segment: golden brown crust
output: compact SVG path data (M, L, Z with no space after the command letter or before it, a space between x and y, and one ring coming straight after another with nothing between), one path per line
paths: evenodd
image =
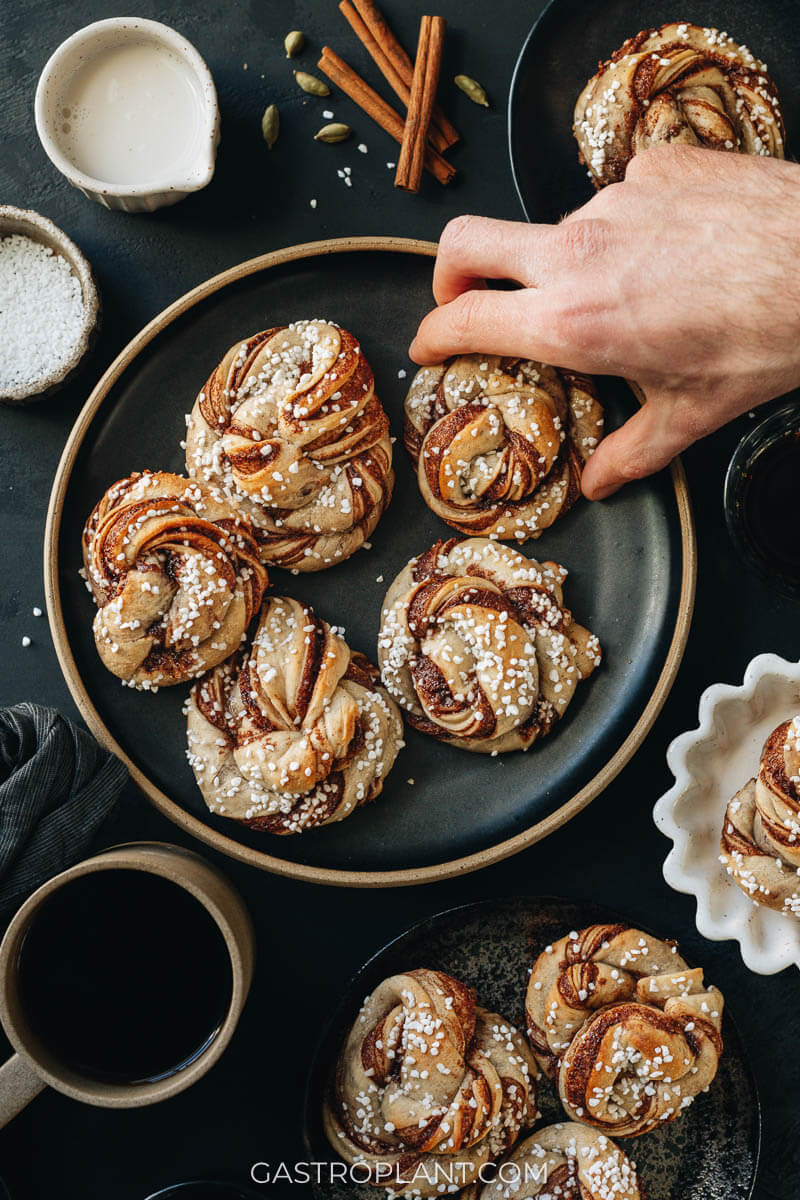
M662 941L635 929L620 925L595 925L558 940L538 957L531 971L526 998L527 1035L539 1065L557 1084L563 1105L572 1118L616 1136L637 1136L677 1117L713 1079L722 1050L721 1027L723 1000L717 989L704 986L702 970L688 968L673 943Z
M352 654L342 638L306 606L284 596L266 600L252 644L197 682L189 699L187 731L189 761L209 809L263 833L290 834L342 820L358 807L376 798L403 742L400 713L381 687L376 669L361 654Z
M721 861L737 885L755 902L800 919L800 717L780 724L770 735L764 745L757 778L750 781L729 801L720 839Z
M416 730L482 754L528 748L537 738L545 735L565 712L579 681L588 677L602 659L597 638L575 622L564 605L561 587L566 572L555 563L538 564L500 543L481 538L440 541L409 564L393 582L384 601L378 651L383 682Z
M147 472L135 473L110 487L87 519L82 541L85 574L98 608L94 624L95 643L105 665L125 682L145 690L183 682L216 665L236 650L261 601L268 580L249 521L211 490L179 475Z
M491 1181L474 1185L462 1193L461 1200L511 1200L514 1196L524 1200L647 1200L644 1185L639 1182L635 1165L612 1140L603 1134L575 1122L564 1121L541 1129L518 1143Z
M670 23L644 30L628 40L605 62L600 62L597 74L588 82L576 103L573 126L580 156L597 188L622 180L631 157L654 144L677 143L784 158L784 128L776 90L763 65L748 50L720 31L687 23Z
M431 509L462 534L490 536L519 543L535 537L571 508L579 496L582 468L603 434L603 411L591 378L524 359L475 354L459 356L439 366L421 368L412 382L405 403L404 442L416 468L422 496Z
M304 321L268 329L233 346L210 376L189 417L186 452L189 474L216 486L253 521L263 561L297 571L316 571L352 555L373 531L390 499L394 480L388 419L374 390L373 374L357 340L347 331L325 321Z
M366 999L344 1043L337 1064L334 1083L323 1109L324 1128L333 1149L349 1163L357 1162L371 1172L371 1182L400 1194L431 1197L471 1184L483 1164L494 1161L511 1148L522 1130L531 1126L536 1116L536 1065L520 1034L502 1018L477 1006L474 990L438 970L416 969L384 980Z

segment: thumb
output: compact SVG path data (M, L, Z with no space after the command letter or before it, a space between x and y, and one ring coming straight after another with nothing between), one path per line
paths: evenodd
M582 479L582 492L589 500L601 500L611 495L626 483L653 474L664 467L691 443L692 438L684 433L679 422L674 419L674 400L655 402L651 399L618 430L603 438L584 468Z

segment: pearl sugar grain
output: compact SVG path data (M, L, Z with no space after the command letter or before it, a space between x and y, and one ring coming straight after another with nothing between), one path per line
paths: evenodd
M80 282L73 274L67 261L50 248L24 235L13 234L0 239L0 392L26 387L34 388L39 381L57 372L66 365L81 336L84 318L84 305Z

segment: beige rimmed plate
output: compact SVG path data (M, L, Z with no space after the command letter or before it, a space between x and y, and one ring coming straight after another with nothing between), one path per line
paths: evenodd
M351 329L362 342L395 435L401 435L403 398L413 369L405 350L431 300L433 243L387 237L328 240L291 247L249 260L210 279L168 307L133 339L100 380L74 425L54 480L45 535L45 582L49 617L59 661L74 699L94 736L126 761L134 780L154 805L178 826L216 849L265 870L310 881L347 886L393 886L428 882L486 866L519 851L563 825L606 787L642 743L667 697L685 648L694 600L696 548L689 498L681 464L600 504L582 503L523 552L563 562L570 570L565 598L578 619L598 634L605 650L605 664L579 691L557 731L529 752L492 757L472 755L407 730L407 742L378 800L339 824L286 838L252 832L207 812L185 758L184 687L163 689L154 695L126 689L100 665L91 634L94 606L79 575L81 526L97 499L112 482L137 468L183 471L184 415L213 367L233 342L262 328L306 317L327 317ZM373 535L371 548L325 572L298 577L271 570L272 590L301 598L332 623L345 626L349 644L374 659L381 602L387 586L408 559L452 532L426 508L401 442L395 446L396 490L390 507ZM622 380L605 379L600 388L611 429L634 412L637 401Z

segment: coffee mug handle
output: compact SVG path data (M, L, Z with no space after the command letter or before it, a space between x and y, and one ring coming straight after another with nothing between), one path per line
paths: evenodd
M0 1067L0 1128L9 1122L32 1100L45 1088L46 1084L19 1054L15 1054Z

